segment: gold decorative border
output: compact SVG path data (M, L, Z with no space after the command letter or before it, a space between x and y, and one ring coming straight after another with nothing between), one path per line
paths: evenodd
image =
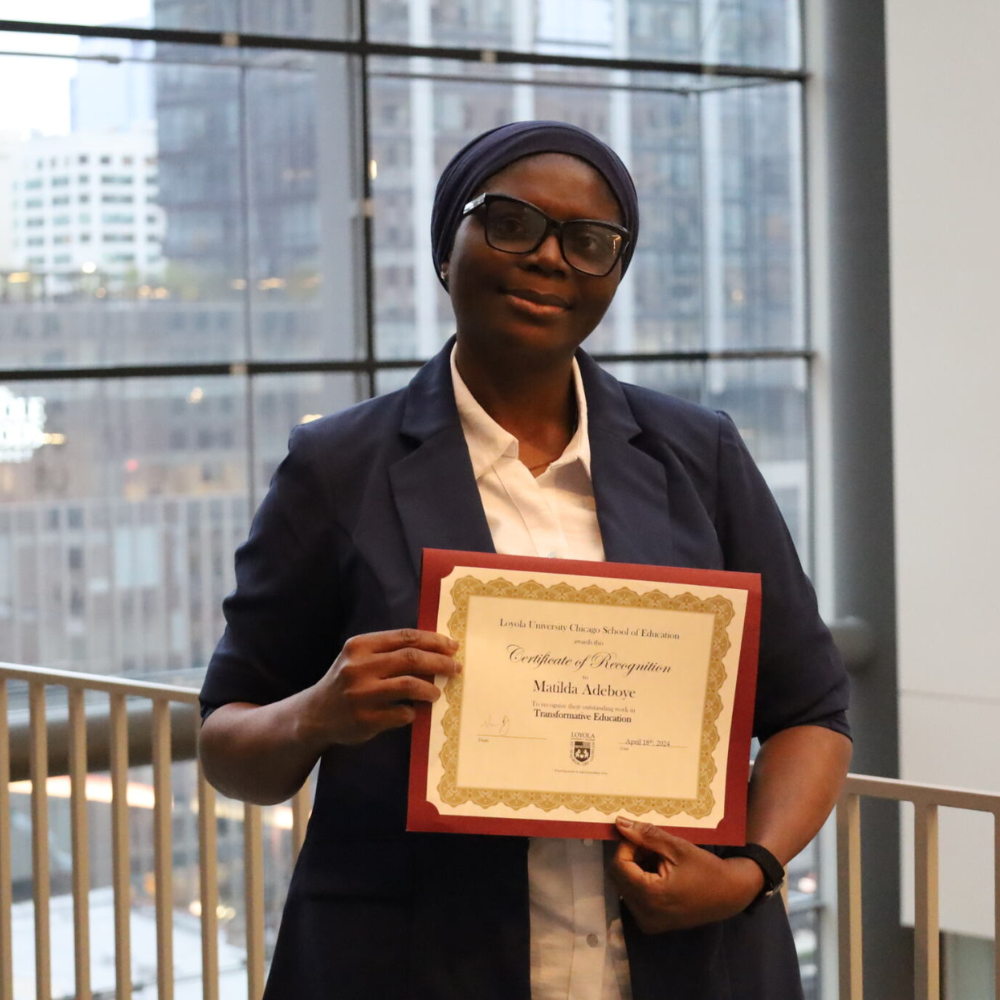
M455 606L447 624L450 634L460 644L455 658L464 661L469 599L478 596L671 610L714 615L714 623L701 737L697 797L690 799L558 793L535 790L504 790L460 787L457 781L459 726L463 686L462 674L449 680L443 692L448 706L441 721L446 739L439 756L444 772L437 789L442 802L454 807L470 802L486 810L500 804L517 811L531 804L547 812L563 806L578 814L590 808L608 816L624 811L640 817L652 812L668 818L683 812L698 820L710 815L716 803L710 787L717 770L713 754L719 740L716 722L723 708L719 692L727 676L723 661L730 647L727 629L735 613L731 601L719 594L703 600L687 592L671 598L656 589L641 595L626 587L608 591L594 585L579 589L563 581L547 587L532 580L516 585L500 577L486 583L469 575L456 580L450 593Z

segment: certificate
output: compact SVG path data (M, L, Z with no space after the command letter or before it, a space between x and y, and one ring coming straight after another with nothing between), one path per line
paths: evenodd
M698 843L743 843L760 614L760 576L753 574L509 556L425 549L419 627L455 638L462 673L444 683L441 697L432 705L421 705L413 728L407 829L411 830L611 839L618 814L655 824Z

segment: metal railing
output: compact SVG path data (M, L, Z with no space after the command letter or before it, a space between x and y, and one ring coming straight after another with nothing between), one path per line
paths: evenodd
M49 779L59 774L68 776L76 1000L92 1000L90 960L88 772L109 770L116 993L117 1000L131 998L129 766L152 764L153 862L158 997L173 998L173 916L170 892L173 850L171 764L194 755L198 722L198 693L194 689L101 676L0 663L0 997L13 997L11 780L30 780L32 897L34 906L35 992L38 1000L51 998ZM840 1000L863 1000L861 802L864 797L913 803L915 814L915 1000L940 1000L938 885L938 809L944 807L985 812L994 815L995 921L1000 929L1000 795L853 774L849 775L836 811ZM219 902L216 794L197 764L198 869L203 997L217 1000L219 993ZM243 804L243 883L248 997L255 1000L263 993L265 970L263 826L261 807ZM309 783L290 802L293 855L302 847L310 807ZM27 683L28 722L11 724L9 697L10 682ZM47 712L47 688L65 689L67 709ZM88 692L107 694L107 705L84 705ZM1000 998L1000 952L997 948L996 986Z
M154 893L158 998L173 1000L173 916L171 895L173 852L171 765L175 759L171 744L179 739L189 754L196 738L198 693L193 689L0 663L0 997L13 997L12 882L10 779L19 775L17 748L23 746L26 731L31 804L31 863L34 911L35 989L37 1000L51 1000L51 977L49 781L55 771L68 775L71 842L71 879L76 1000L92 1000L89 895L90 888L87 777L94 761L88 759L88 731L100 734L108 752L97 751L110 771L110 786L116 999L129 1000L132 994L130 921L131 877L128 770L131 764L151 762L153 775ZM216 792L205 780L199 764L197 768L197 808L203 997L219 1000L219 944ZM245 804L243 810L243 865L248 995L253 1000L262 996L265 973L263 838L261 807ZM9 685L14 680L28 683L29 724L12 734L9 717ZM310 807L309 783L290 802L293 853L301 849ZM50 749L46 701L48 687L65 688L69 710L54 725L58 746ZM138 741L133 730L132 746L144 742L151 750L130 762L129 723L136 707L149 718L148 737ZM108 713L85 710L85 694L99 691L108 694ZM142 699L138 706L127 704L127 699Z
M1000 795L891 779L850 774L837 807L838 930L840 987L840 1000L863 1000L861 806L863 797L913 803L914 809L914 852L915 880L914 967L915 1000L939 1000L941 992L939 906L939 870L938 815L941 807L990 813L994 816L994 940L996 997L1000 997L1000 926Z

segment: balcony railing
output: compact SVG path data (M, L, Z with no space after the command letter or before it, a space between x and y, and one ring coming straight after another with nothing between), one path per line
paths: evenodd
M914 970L915 1000L939 1000L941 993L940 979L938 814L941 807L990 813L994 816L994 935L995 995L1000 998L1000 833L1000 795L861 775L849 775L837 809L838 920L840 1000L863 1000L861 800L866 797L912 803L914 807L914 866L915 907Z
M132 888L129 811L131 790L128 775L130 764L152 764L157 995L162 1000L174 997L174 917L172 901L173 838L171 764L194 753L198 715L198 693L193 689L0 663L0 997L14 997L12 918L11 780L27 777L30 782L31 816L31 864L34 911L35 994L38 1000L52 999L51 901L49 814L50 777L68 775L71 842L71 880L76 1000L92 1000L88 806L89 774L106 766L110 776L111 833L116 1000L129 1000L133 992L130 923ZM201 973L205 1000L219 1000L219 905L216 794L197 767L197 812L200 897L196 908L201 930ZM243 867L247 991L250 999L262 996L265 972L263 831L261 807L242 805ZM306 786L290 801L293 852L302 847L311 795ZM12 724L9 695L12 682L27 682L28 724ZM47 688L65 688L67 711L54 719L46 719ZM86 709L85 696L89 691L108 694L107 711Z
M14 997L11 791L30 791L31 859L34 931L35 993L38 1000L52 999L50 799L52 779L68 779L75 1000L96 1000L91 984L89 836L87 802L93 796L94 771L108 770L111 823L115 984L116 1000L129 1000L133 992L130 923L132 892L129 809L135 798L128 776L129 766L152 765L153 860L157 995L162 1000L174 998L174 915L171 894L173 847L171 764L194 757L198 722L197 692L193 689L0 663L0 997ZM938 898L938 809L946 807L993 813L996 863L996 921L1000 927L1000 794L989 794L850 774L837 810L840 1000L862 1000L862 864L860 804L864 796L913 803L915 811L915 975L917 1000L940 1000ZM219 1000L219 901L217 821L220 815L215 793L197 765L198 902L193 911L200 921L202 990L206 1000ZM253 1000L262 996L265 975L264 865L262 809L242 804L242 858L247 994ZM289 812L293 855L302 847L310 805L308 784L291 800ZM18 681L27 684L27 716L11 706L10 691ZM48 688L64 689L66 710L46 712ZM90 693L107 694L107 703L86 705L85 698ZM1000 998L1000 956L997 952L997 994Z

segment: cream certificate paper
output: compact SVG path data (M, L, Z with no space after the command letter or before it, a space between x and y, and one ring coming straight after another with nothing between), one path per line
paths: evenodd
M724 815L729 741L748 592L690 584L459 566L441 581L437 630L458 640L463 672L444 686L443 695L431 708L426 799L444 816L609 823L620 813L670 827L715 828Z

